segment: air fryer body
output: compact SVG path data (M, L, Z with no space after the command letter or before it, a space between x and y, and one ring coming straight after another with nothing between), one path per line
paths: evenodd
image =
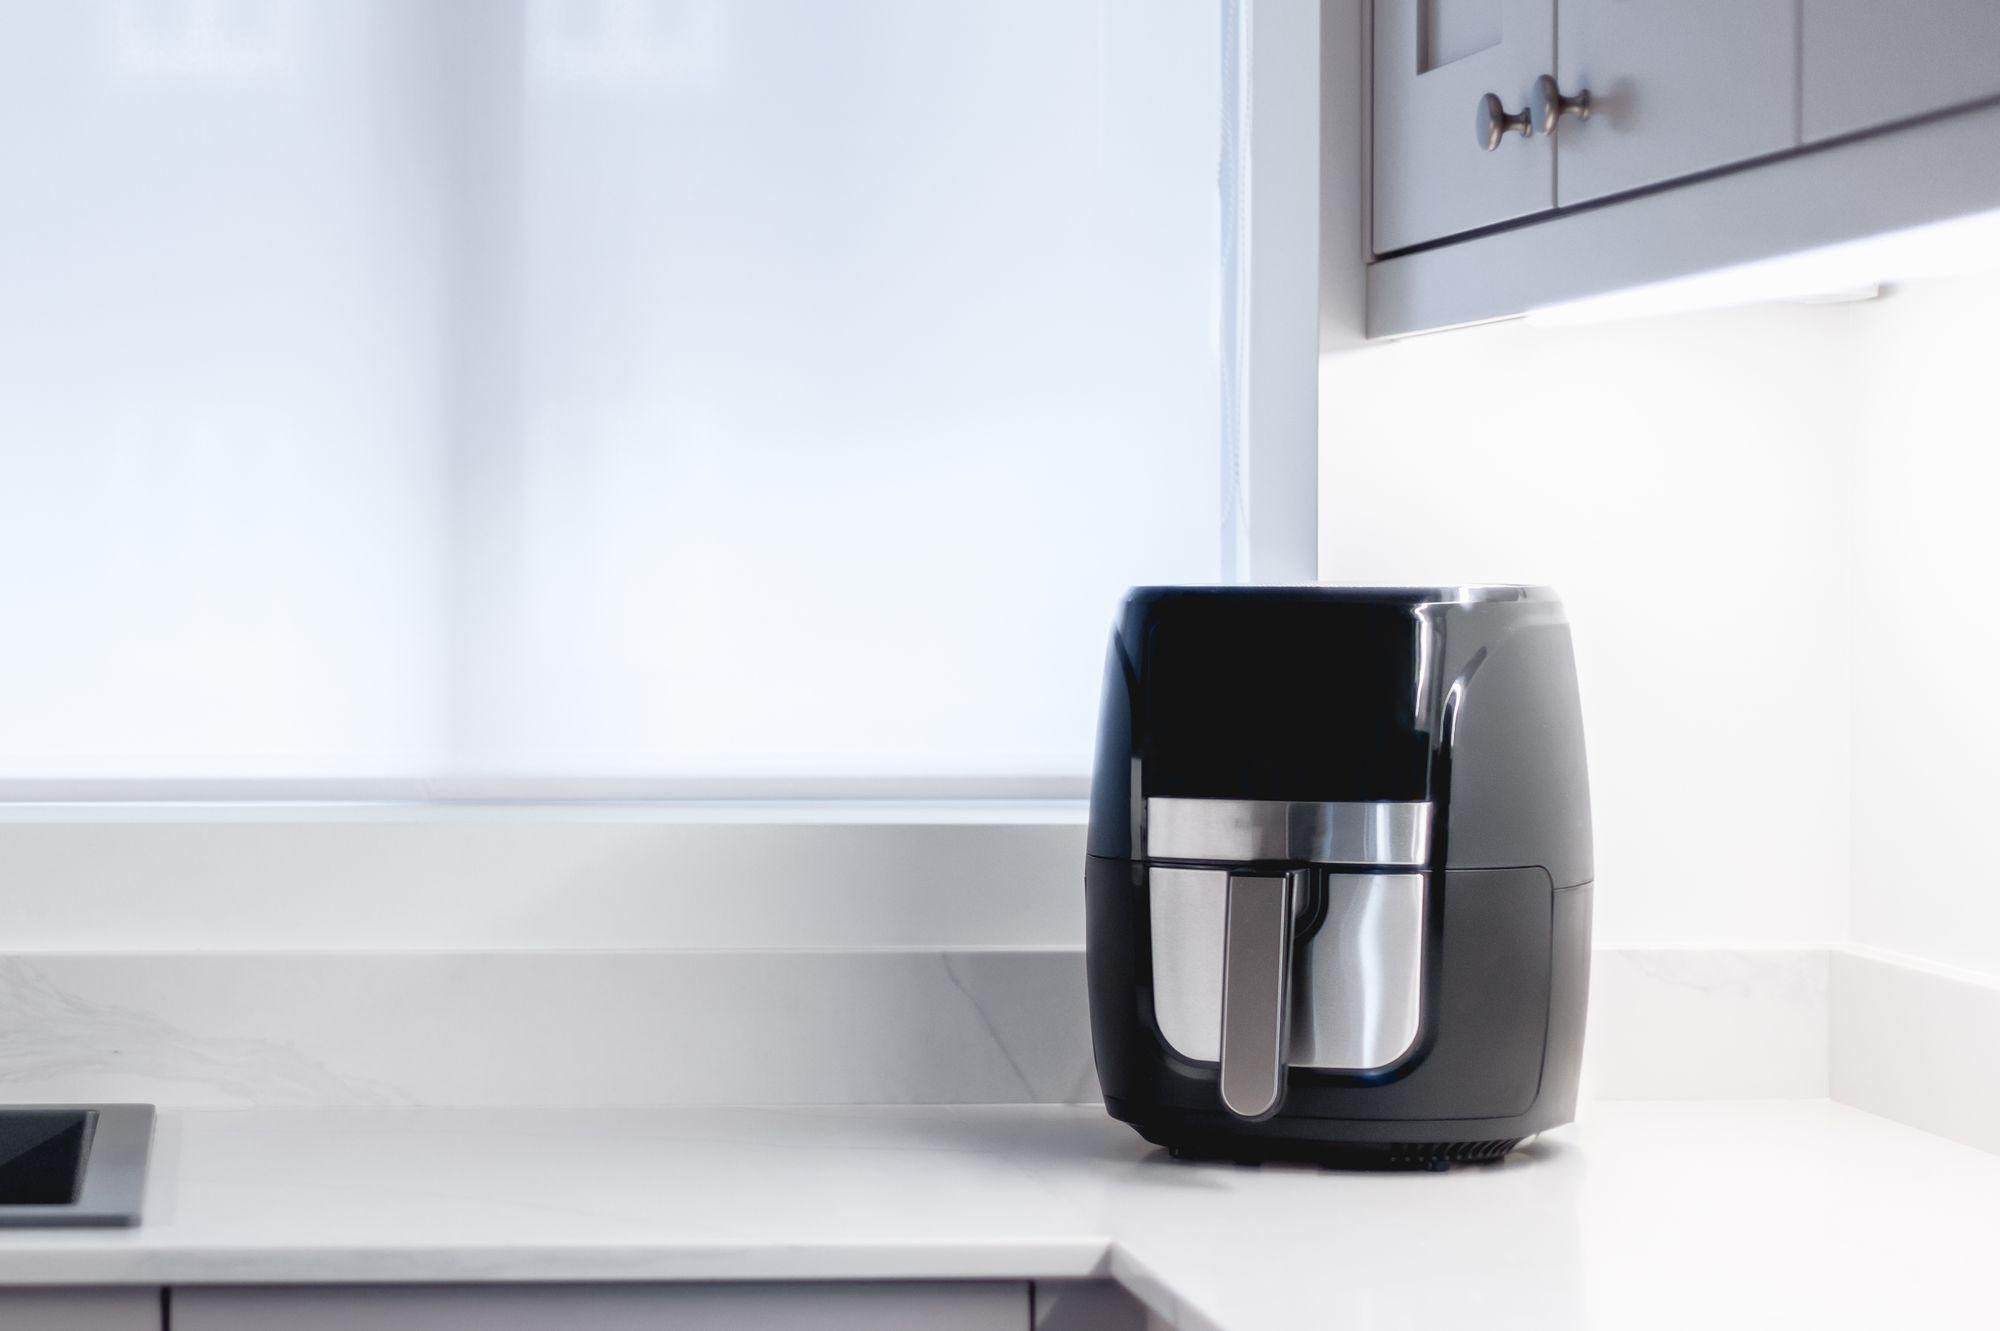
M1109 1112L1176 1153L1246 1160L1285 1158L1345 1164L1424 1165L1497 1158L1527 1136L1571 1120L1577 1091L1588 973L1592 867L1586 771L1570 634L1559 600L1543 588L1470 587L1407 589L1137 589L1124 600L1109 650L1093 786L1086 881L1089 983L1097 1067Z

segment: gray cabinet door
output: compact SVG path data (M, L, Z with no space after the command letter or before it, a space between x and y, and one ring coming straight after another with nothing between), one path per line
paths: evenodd
M857 1283L376 1287L176 1288L171 1296L172 1331L1021 1331L1029 1322L1028 1286L1024 1283Z
M1372 244L1378 255L1546 210L1553 206L1553 157L1549 139L1509 134L1490 152L1476 139L1475 122L1483 96L1494 93L1508 113L1525 110L1536 77L1553 67L1555 0L1375 0L1373 11L1372 90Z
M1565 96L1587 88L1592 99L1589 118L1562 117L1555 134L1556 202L1565 206L1654 185L1797 146L1798 28L1796 0L1563 0L1559 7L1556 79Z
M1802 111L1804 139L1813 142L2000 95L2000 4L1993 0L1803 0Z
M161 1292L156 1288L79 1289L0 1289L0 1327L8 1331L162 1331Z

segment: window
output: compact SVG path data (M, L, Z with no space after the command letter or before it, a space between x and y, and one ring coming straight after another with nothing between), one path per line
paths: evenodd
M830 780L1069 791L1087 769L1101 653L1116 595L1131 582L1213 581L1223 574L1225 12L1194 0L880 0L859 9L804 0L421 0L95 0L15 7L0 62L0 151L11 180L0 224L0 559L0 779L17 795L167 789L545 790L593 780L642 790L811 789Z

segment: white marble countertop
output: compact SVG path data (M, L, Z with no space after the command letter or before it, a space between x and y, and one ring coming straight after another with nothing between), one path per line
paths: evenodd
M1115 1277L1178 1327L1238 1331L1309 1327L1399 1328L2000 1325L1991 1275L2000 1258L2000 1158L1824 1101L1587 1105L1584 1123L1546 1136L1497 1167L1381 1175L1176 1164L1092 1107L513 1110L379 1109L167 1111L159 1119L145 1224L135 1230L0 1232L0 1284L572 1281Z

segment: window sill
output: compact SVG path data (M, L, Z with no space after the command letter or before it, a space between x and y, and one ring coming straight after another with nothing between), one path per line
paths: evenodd
M1037 798L779 798L757 799L449 798L264 799L222 798L12 800L0 803L0 825L93 824L344 824L641 823L743 826L1059 826L1083 824L1088 803L1080 796Z
M1069 947L1081 943L1085 808L1080 801L931 801L615 802L190 802L17 804L0 807L0 899L10 952L158 950L354 951L631 950Z

